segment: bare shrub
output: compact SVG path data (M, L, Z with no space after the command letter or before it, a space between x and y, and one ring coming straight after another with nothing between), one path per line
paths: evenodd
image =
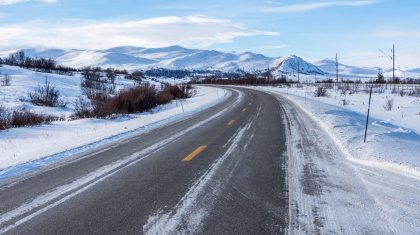
M10 128L10 121L11 115L9 111L3 107L0 107L0 130L2 130Z
M102 74L100 68L86 68L82 73L83 79L82 77L81 86L82 92L90 99L98 92L114 94L116 88L115 81L116 75L114 69L107 69L105 73L106 73L106 77L102 77Z
M415 87L417 88L414 88L408 92L408 96L420 97L420 89L419 87Z
M31 126L43 124L49 124L53 121L55 121L59 120L59 118L55 116L49 115L42 115L27 111L14 111L11 120L11 126L14 127L18 127Z
M3 86L9 86L11 85L11 81L12 79L10 75L6 74L4 74L1 80L2 87Z
M406 90L402 89L401 89L399 93L400 96L403 97L407 94Z
M52 107L63 106L67 105L63 102L59 100L59 92L56 88L54 84L52 84L46 77L44 85L39 84L37 88L36 88L34 92L30 92L28 93L29 99L33 104L40 106L45 106Z
M350 101L346 99L342 99L341 102L342 105L345 106L350 104Z
M348 83L344 83L338 86L338 90L342 91L341 92L341 94L342 96L347 94L347 91L348 93L351 89L350 84Z
M395 87L391 90L392 95L393 94L398 94L400 92L399 88Z
M387 100L384 106L382 107L387 111L391 111L393 109L394 101L393 99L387 99Z
M84 118L92 117L92 109L90 101L83 98L84 97L79 96L77 100L74 103L74 115L73 113L70 117L71 119Z
M162 91L157 94L156 101L159 105L168 103L175 98L174 97L172 94L171 94L167 92L163 91Z
M319 88L318 86L314 92L314 97L327 97L328 95L328 88L325 86L319 86Z
M94 107L93 112L95 117L103 118L111 116L113 114L126 114L146 111L152 109L158 105L156 99L157 91L154 86L144 85L145 86L140 86L121 91L119 94Z
M373 93L383 94L386 90L386 87L384 86L379 86L381 85L377 86L377 87L373 89Z
M4 129L21 127L38 125L45 124L49 124L54 121L64 120L64 118L56 117L58 116L37 114L29 111L11 111L0 107L0 130L4 130Z
M109 96L107 93L99 92L92 94L91 99L91 104L81 98L75 102L75 112L72 116L72 118L83 118L87 117L108 118L116 114L127 114L148 111L160 105L165 104L176 98L186 98L190 97L192 86L168 86L159 91L155 87L148 84L144 84L139 86L120 91L116 96Z

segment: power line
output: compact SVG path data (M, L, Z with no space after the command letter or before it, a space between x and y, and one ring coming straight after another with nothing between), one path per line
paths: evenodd
M383 58L390 58L392 60L393 66L393 82L395 85L395 46L393 43L393 46L391 50L392 55L387 53L384 51L380 49L378 50L384 55L379 57Z

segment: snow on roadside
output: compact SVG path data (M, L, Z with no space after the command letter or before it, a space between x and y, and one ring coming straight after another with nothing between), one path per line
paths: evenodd
M260 87L259 89L281 94L296 104L317 120L325 127L327 131L331 132L336 141L345 151L349 152L350 160L363 164L373 166L420 179L420 97L406 96L402 97L398 94L392 94L389 90L382 93L373 93L372 100L371 115L369 125L367 140L367 144L363 143L368 99L368 94L362 92L351 95L341 96L340 91L328 90L330 97L314 97L313 94L315 88L311 86L307 88L267 87ZM387 99L394 99L394 107L392 111L386 111L383 107ZM343 106L342 104L342 99L346 99L350 104Z
M51 125L45 125L33 127L11 129L0 132L0 169L5 169L0 172L0 179L9 178L11 174L16 175L21 168L17 169L13 168L18 164L28 162L39 159L44 159L44 161L33 163L29 167L38 167L38 165L48 164L64 157L72 155L95 147L113 141L132 135L137 134L172 121L180 119L216 104L230 96L230 92L217 88L200 86L196 87L197 93L194 97L186 100L183 103L184 113L179 102L177 106L175 102L159 107L148 113L138 114L131 115L114 120L83 119L66 122L55 122Z
M363 143L364 124L365 116L347 106L343 107L334 102L334 92L330 91L330 98L317 98L311 97L313 90L308 89L307 99L305 104L305 94L297 89L262 87L256 88L285 98L279 98L286 113L291 132L288 147L289 159L290 233L302 234L420 234L420 193L419 154L419 139L416 131L399 127L393 124L371 126L367 145ZM370 123L378 123L383 122L376 116ZM386 136L390 133L397 132L402 134ZM412 101L418 98L411 97L406 99ZM386 94L376 95L376 99Z
M158 107L147 113L127 115L112 120L84 119L69 121L58 121L48 125L20 128L16 128L0 131L0 180L18 174L23 170L28 171L43 165L49 164L63 158L127 136L136 134L152 128L187 116L209 107L225 99L231 94L227 90L201 86L195 88L197 92L193 98L188 99L183 102L184 113L179 101L174 101L168 104ZM30 110L34 112L68 117L73 112L72 103L82 95L80 87L80 74L72 76L40 73L12 66L2 66L0 70L2 75L7 74L12 76L11 86L0 86L0 106L13 110L18 109ZM26 100L28 92L32 91L41 83L45 82L45 76L53 83L60 92L61 98L70 104L65 108L57 107L45 107L35 106ZM127 80L120 76L116 80L117 90L134 85L133 81ZM22 166L16 168L18 164Z

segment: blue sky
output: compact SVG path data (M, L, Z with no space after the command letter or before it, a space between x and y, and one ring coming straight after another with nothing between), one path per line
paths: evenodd
M347 64L390 67L390 59L380 58L379 48L387 51L396 43L397 67L420 67L420 2L412 0L405 1L391 0L317 0L313 1L303 0L294 1L278 0L234 0L228 1L210 0L113 0L0 0L0 49L12 49L28 47L102 49L117 46L132 46L159 47L177 44L185 47L223 50L228 51L250 51L264 54L268 56L284 56L295 54L311 61L334 57L337 52L341 61Z

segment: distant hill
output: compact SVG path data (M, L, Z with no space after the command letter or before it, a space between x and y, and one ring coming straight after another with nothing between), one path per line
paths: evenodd
M224 52L212 50L190 49L179 46L172 46L160 48L149 48L127 46L123 47L117 47L104 50L57 49L23 49L26 55L32 57L41 57L54 59L60 64L67 66L78 68L88 66L115 67L121 69L127 69L131 71L138 70L145 70L155 68L196 70L218 70L228 72L239 70L251 71L249 72L267 70L268 66L275 75L286 74L296 74L299 68L300 73L309 75L318 74L336 74L336 68L335 61L327 59L312 63L306 61L300 57L295 55L284 57L268 57L261 54L249 52ZM339 72L341 76L358 76L373 77L377 75L379 68L375 67L360 67L347 65L339 63ZM419 77L420 72L420 68L416 69L398 69L398 75ZM0 52L0 56L4 57L15 51ZM388 74L391 69L386 69L383 73Z

